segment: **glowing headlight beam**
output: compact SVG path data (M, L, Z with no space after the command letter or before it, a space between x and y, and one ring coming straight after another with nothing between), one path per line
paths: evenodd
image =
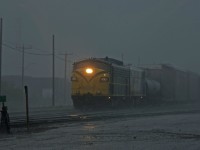
M86 71L87 74L92 74L93 73L93 69L89 68L87 68Z

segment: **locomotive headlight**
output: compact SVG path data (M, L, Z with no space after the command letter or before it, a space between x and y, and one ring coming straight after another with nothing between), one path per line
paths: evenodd
M92 74L93 73L93 69L91 68L86 68L86 70L85 70L87 74Z

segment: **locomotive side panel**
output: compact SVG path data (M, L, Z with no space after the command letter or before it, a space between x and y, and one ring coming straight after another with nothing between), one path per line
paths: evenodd
M129 94L129 69L127 68L115 66L112 66L112 84L111 82L112 90L112 95L115 96L128 96Z
M140 69L134 69L136 68L130 70L130 94L131 96L142 97L146 96L145 81L145 75L144 71Z

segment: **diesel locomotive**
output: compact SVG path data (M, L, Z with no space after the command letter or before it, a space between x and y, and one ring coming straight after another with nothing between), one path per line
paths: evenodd
M78 61L73 64L73 69L71 78L72 84L71 91L71 95L73 102L74 108L81 108L85 106L92 107L99 107L116 106L129 105L133 105L137 103L140 103L148 99L159 99L160 95L160 83L155 80L150 79L146 78L144 69L128 66L123 64L123 62L112 58L104 57L106 58L91 58Z

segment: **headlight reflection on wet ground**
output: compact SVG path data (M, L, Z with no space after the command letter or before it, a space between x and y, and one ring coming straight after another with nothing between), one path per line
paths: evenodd
M84 125L83 128L85 130L92 130L96 128L96 125L91 123L88 123Z

